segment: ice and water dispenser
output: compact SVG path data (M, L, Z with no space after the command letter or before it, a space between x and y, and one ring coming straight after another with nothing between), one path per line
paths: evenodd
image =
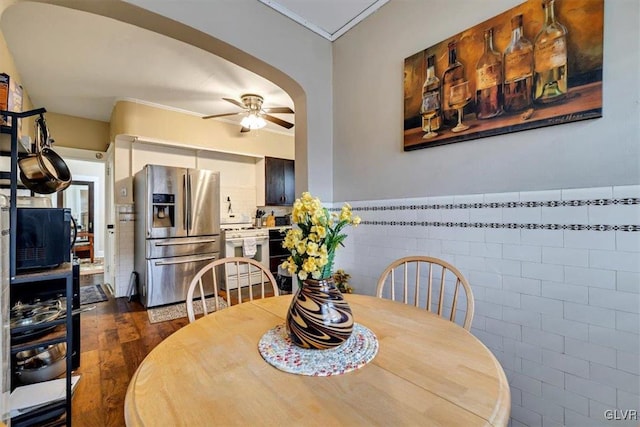
M175 221L175 194L162 194L154 193L152 196L152 203L153 221L152 228L169 228L174 227Z

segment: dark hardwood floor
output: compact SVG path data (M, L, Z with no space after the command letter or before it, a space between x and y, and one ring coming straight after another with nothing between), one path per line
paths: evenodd
M114 298L109 295L109 300L96 304L96 309L81 314L81 355L80 368L73 374L80 374L81 378L73 397L72 410L72 425L76 427L89 426L93 427L124 426L124 399L130 379L145 356L164 339L189 322L187 318L153 324L149 322L147 314L143 306L136 301L128 302L127 298Z
M163 340L182 327L188 324L188 318L183 318L154 324L150 323L145 308L137 301L128 302L128 298L113 298L105 288L109 301L97 303L94 310L81 313L81 354L80 367L73 373L82 375L72 399L72 426L77 427L124 427L124 401L128 384L136 369L148 353ZM103 274L81 275L81 286L103 283ZM237 296L234 292L231 297L233 304L237 304ZM272 292L267 292L267 296L272 296Z

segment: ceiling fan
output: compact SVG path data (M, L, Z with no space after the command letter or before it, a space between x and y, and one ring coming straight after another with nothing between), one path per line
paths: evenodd
M270 115L269 113L274 114L293 114L294 112L290 107L282 107L262 108L263 100L262 96L254 94L245 94L241 96L241 101L229 98L223 98L224 100L233 104L245 110L241 112L217 114L215 115L204 116L203 119L217 118L227 116L246 114L241 123L242 127L240 132L248 132L254 129L259 129L265 126L268 121L288 129L292 128L294 124Z

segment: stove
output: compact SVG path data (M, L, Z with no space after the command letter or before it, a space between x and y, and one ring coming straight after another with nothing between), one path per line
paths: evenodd
M265 266L268 271L269 267L269 230L265 228L256 228L250 223L236 223L234 224L221 224L222 252L222 257L241 257L252 258ZM246 266L241 266L240 274L242 277L238 281L237 273L232 266L228 266L224 275L225 289L232 289L256 284L259 278L253 277L249 278L246 270Z
M222 224L220 225L223 243L227 239L248 238L246 237L261 238L267 238L268 240L269 234L268 229L258 228L250 223L230 223L226 224Z

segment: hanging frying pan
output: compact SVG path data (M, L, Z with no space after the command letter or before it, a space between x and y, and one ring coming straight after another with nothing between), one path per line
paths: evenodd
M49 134L43 114L36 120L36 130L35 153L29 155L19 160L20 176L21 182L29 189L37 193L44 194L48 194L64 190L70 185L72 180L71 173L68 167L61 157L50 148L53 141Z

